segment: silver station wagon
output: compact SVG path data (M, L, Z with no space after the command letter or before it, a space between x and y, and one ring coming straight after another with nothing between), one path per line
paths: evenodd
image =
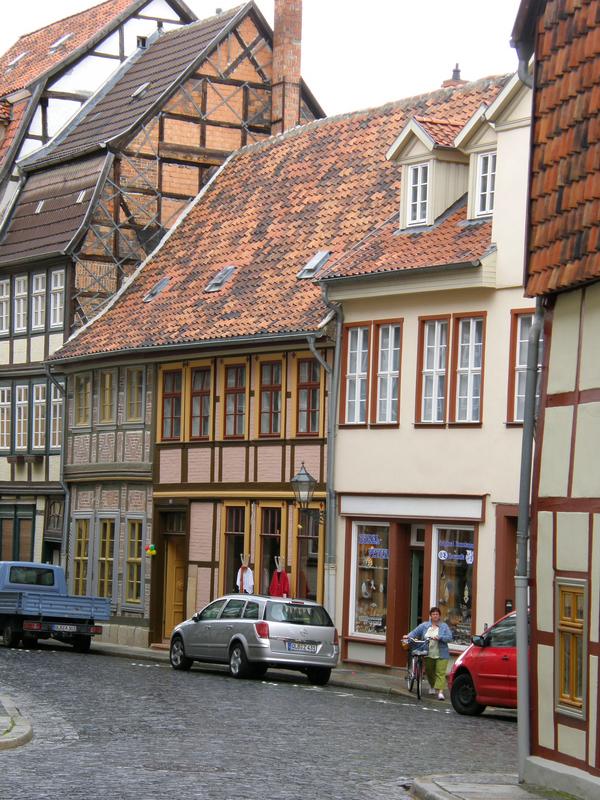
M217 599L185 621L176 626L171 636L170 661L175 670L189 670L194 661L228 664L230 673L235 678L263 676L270 667L298 670L304 672L312 684L326 685L339 657L339 644L337 631L329 615L321 605L310 601L268 597L259 595L233 594Z

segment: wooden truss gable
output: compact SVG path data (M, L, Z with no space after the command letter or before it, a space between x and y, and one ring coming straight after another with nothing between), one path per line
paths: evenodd
M74 289L74 326L78 327L94 316L160 241L186 206L199 192L219 165L235 150L271 136L271 97L272 49L270 38L250 12L227 34L213 51L179 86L152 117L138 127L136 133L118 147L112 171L107 178L81 245L75 256L76 274ZM301 122L315 118L308 95L302 102Z

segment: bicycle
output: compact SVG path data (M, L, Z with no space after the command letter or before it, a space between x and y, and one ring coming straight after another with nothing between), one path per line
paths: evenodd
M422 681L425 670L424 665L424 659L428 653L427 642L424 640L407 637L404 640L410 648L409 659L407 667L406 681L408 689L411 693L416 684L416 696L420 701L422 694Z

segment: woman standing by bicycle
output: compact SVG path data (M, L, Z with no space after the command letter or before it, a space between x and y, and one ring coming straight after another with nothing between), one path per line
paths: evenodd
M430 620L419 625L406 636L410 639L425 639L428 643L428 654L425 658L425 670L430 687L429 694L437 694L439 700L445 700L444 690L446 683L446 671L449 657L448 644L453 638L449 626L441 620L441 610L435 606L430 609Z

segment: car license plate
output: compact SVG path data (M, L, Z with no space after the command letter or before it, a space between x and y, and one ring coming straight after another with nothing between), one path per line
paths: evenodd
M77 626L68 624L52 624L52 630L58 632L77 632Z
M294 652L311 653L317 653L317 646L316 644L296 642L287 642L287 647L288 651Z

